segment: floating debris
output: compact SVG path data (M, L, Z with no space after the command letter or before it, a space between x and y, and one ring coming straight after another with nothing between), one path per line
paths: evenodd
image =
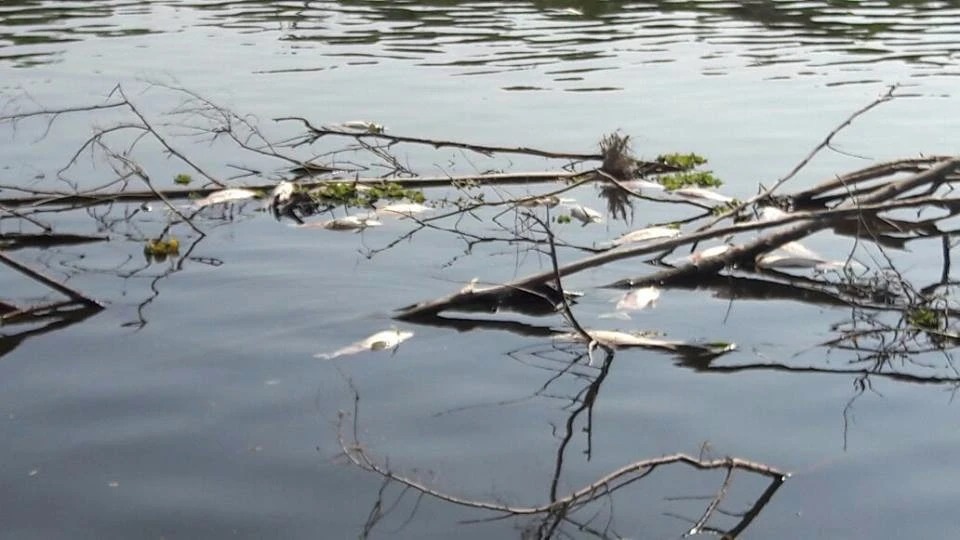
M764 206L759 209L759 216L758 221L763 222L777 220L789 216L789 213L784 211L779 208L772 206Z
M632 180L620 182L621 186L635 192L641 192L644 190L649 190L662 191L666 189L662 184L647 180L638 179L636 180Z
M193 203L196 208L203 208L210 205L227 203L240 200L250 199L258 196L258 192L247 189L239 188L230 188L223 190L214 192L203 198L198 200Z
M613 241L613 245L618 246L633 243L637 243L655 239L670 238L679 236L681 232L678 228L654 226L629 232L622 235Z
M390 349L395 349L401 343L412 337L415 333L408 331L393 329L378 332L365 339L330 353L321 353L313 355L315 358L326 359L332 359L342 356L354 354L366 351L380 351Z

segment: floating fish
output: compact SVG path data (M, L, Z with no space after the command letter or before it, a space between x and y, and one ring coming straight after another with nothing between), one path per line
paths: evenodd
M669 193L690 199L695 199L704 200L726 204L734 201L735 199L711 190L695 187L688 187L674 190Z
M383 224L375 218L377 216L369 215L361 216L353 215L343 217L321 222L310 223L299 226L305 228L320 228L339 231L354 230L358 231L370 227L380 226Z
M290 200L295 190L295 186L290 182L286 181L282 181L275 186L270 195L265 202L265 207L274 207L285 203Z
M646 180L639 179L637 180L633 180L622 182L620 182L620 185L632 191L640 192L643 190L651 190L662 191L666 188L662 184Z
M692 351L697 353L718 355L735 350L737 346L733 343L694 343L678 341L670 341L649 337L642 334L617 331L586 329L586 333L591 339L599 344L615 348L624 348L639 347L663 349L676 352L688 352ZM588 340L578 332L568 332L554 335L554 339L559 341L584 343Z
M315 358L330 359L366 351L380 351L390 349L394 349L401 343L412 337L415 333L408 331L404 331L397 329L391 329L376 333L363 340L329 353L321 353L313 355Z
M756 262L757 267L772 269L781 268L813 268L819 270L829 270L842 269L850 264L860 267L859 263L852 261L829 260L825 258L798 242L794 241L785 244L773 251L757 257Z
M687 256L673 262L673 264L681 264L688 263L696 265L700 263L704 260L722 255L732 247L725 244L708 248L701 251L695 252Z
M763 222L777 220L788 216L790 214L776 207L770 206L765 206L760 208L758 221Z
M201 208L212 205L225 203L253 198L257 196L257 192L251 190L239 188L231 188L214 192L203 198L195 201L193 203L196 208Z
M419 203L398 203L385 206L377 210L377 214L391 214L402 217L411 217L415 215L433 210L433 208Z
M652 287L646 287L634 289L627 292L619 298L615 307L616 311L637 311L642 310L648 307L654 307L660 296L661 292L659 288L650 286Z
M629 232L622 235L613 241L613 245L617 246L626 244L642 242L655 239L678 237L682 232L677 228L653 226Z
M584 15L583 11L571 7L566 8L561 8L563 9L556 8L548 10L554 13L567 15L582 16Z
M373 122L361 120L355 120L351 121L347 121L339 124L339 127L351 130L363 131L376 134L383 133L386 128L382 125Z
M602 223L602 216L598 211L582 205L576 204L568 206L571 217L575 218L581 222L583 226L585 226L591 223Z

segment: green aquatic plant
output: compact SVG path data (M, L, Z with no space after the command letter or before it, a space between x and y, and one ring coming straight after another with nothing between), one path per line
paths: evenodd
M173 180L175 184L180 185L189 185L193 180L192 176L188 174L182 173L176 175Z
M669 191L687 187L695 187L708 188L721 186L724 183L710 171L686 171L659 176L658 181Z
M572 219L570 215L565 214L561 214L561 215L556 216L555 221L559 224L568 224L572 222Z
M352 182L329 182L308 191L312 198L320 202L339 204L350 207L370 207L381 199L392 200L407 200L414 203L424 203L426 199L422 191L405 187L401 184L393 182L386 182L379 184L371 185Z
M706 164L708 160L702 156L694 153L670 153L660 155L655 159L660 163L677 168L683 171L689 171L700 165Z
M924 330L938 330L941 326L941 315L936 311L927 307L918 307L907 312L906 319L909 324L917 328Z
M156 262L164 262L168 257L179 256L179 240L172 236L167 239L158 238L148 240L144 247L144 255L148 261L152 260Z

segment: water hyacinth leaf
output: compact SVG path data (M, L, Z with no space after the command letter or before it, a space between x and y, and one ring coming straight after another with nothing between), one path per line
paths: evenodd
M229 188L227 189L214 192L205 197L194 202L194 206L199 209L207 206L226 203L254 198L258 195L258 192L246 189L238 188Z
M326 359L331 359L343 356L355 354L366 351L382 351L390 349L395 349L401 343L414 336L413 332L396 329L391 329L378 332L362 340L332 352L328 353L319 353L314 355L315 358Z

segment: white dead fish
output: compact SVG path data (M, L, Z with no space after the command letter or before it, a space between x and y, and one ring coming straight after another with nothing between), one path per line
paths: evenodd
M765 206L760 208L758 221L764 222L767 221L771 221L781 219L789 215L790 214L776 207L770 206Z
M639 179L637 180L633 180L622 182L619 184L632 191L641 192L644 190L651 190L662 191L666 188L662 184L646 180Z
M314 357L324 359L332 359L341 356L353 354L366 351L379 351L396 348L399 344L414 336L413 332L396 329L391 329L376 333L363 340L329 353L321 353L314 355Z
M618 246L626 244L642 242L655 239L678 237L682 232L677 228L653 226L629 232L622 235L613 241L613 245Z
M669 193L690 199L703 200L725 204L735 201L735 199L711 190L695 187L687 187L674 190Z
M434 208L417 203L398 203L385 206L377 210L377 214L390 214L401 217L409 217L426 212L432 211Z
M351 215L326 221L310 223L299 226L305 228L321 228L329 230L345 231L350 230L359 231L369 227L381 226L383 224L375 218L377 216L369 215L360 216L356 215Z
M853 261L829 260L798 242L794 241L785 244L773 251L757 257L756 266L769 269L784 268L813 268L817 270L831 270L842 269L848 265L863 266Z
M351 130L362 131L372 133L383 133L386 128L382 125L373 122L361 120L354 120L341 123L339 127Z
M649 307L654 307L661 294L660 288L652 287L646 287L634 289L627 292L619 298L615 307L616 311L639 311Z
M602 215L598 211L580 204L572 204L568 205L570 216L578 220L585 226L591 223L603 223Z
M201 208L212 205L225 203L253 198L257 196L257 192L251 190L239 188L229 188L224 190L216 191L201 199L197 200L193 203L196 208Z
M709 354L720 354L735 350L737 345L730 343L694 343L678 341L669 341L650 337L640 334L606 330L595 330L587 329L586 333L591 339L600 344L616 348L642 347L663 349L671 351L694 351ZM577 332L555 334L554 339L559 341L583 343L587 341L583 335Z
M727 252L731 246L725 244L708 248L701 251L695 252L686 257L682 258L680 262L685 262L697 265L705 259L719 256Z
M567 15L582 16L584 15L583 11L571 7L566 8L558 9L550 9L551 12L559 14Z
M270 195L265 202L265 207L273 207L285 203L290 200L295 190L295 186L290 182L286 181L282 181L275 186Z

